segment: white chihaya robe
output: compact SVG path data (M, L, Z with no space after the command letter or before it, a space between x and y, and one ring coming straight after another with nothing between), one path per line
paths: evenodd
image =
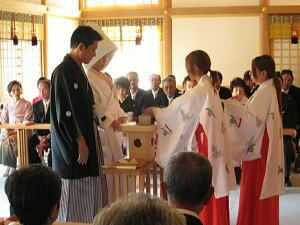
M261 145L265 128L267 129L269 140L268 154L265 174L262 189L260 195L260 199L264 199L278 195L284 190L284 170L283 135L282 120L280 115L275 87L273 83L273 79L269 79L260 85L258 89L249 100L246 107L249 112L255 115L257 119L257 123L261 123L262 125L255 138L256 142L250 143L246 147L249 157L243 159L246 161L252 160L256 158L260 158Z
M210 80L207 76L203 76L195 87L188 92L174 100L171 105L166 108L160 109L155 109L154 112L158 127L158 143L156 157L157 162L164 167L172 155L179 152L190 151L195 131L199 123L202 125L208 140L208 156L213 168L213 185L215 189L215 195L217 199L228 195L228 192L234 183L234 175L233 168L226 148L225 147L225 128L223 123L224 115L221 102L219 96L215 93Z

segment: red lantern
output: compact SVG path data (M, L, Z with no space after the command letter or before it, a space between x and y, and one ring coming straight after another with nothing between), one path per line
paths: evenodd
M298 44L298 35L296 30L294 30L292 31L291 42L293 44Z
M34 15L31 16L32 24L32 37L31 42L32 40L32 46L36 46L38 44L37 37L35 33L35 28L34 19Z
M16 45L18 45L18 38L16 34L15 19L15 15L14 13L12 17L11 28L11 39L13 40L13 44Z

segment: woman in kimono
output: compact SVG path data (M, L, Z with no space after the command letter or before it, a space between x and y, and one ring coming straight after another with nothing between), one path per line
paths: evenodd
M109 63L117 49L116 45L104 34L101 30L97 29L103 38L98 44L96 55L87 66L87 76L92 89L95 102L95 112L100 122L100 133L102 148L104 156L104 164L110 164L119 160L123 157L120 141L117 136L117 132L120 128L120 123L125 122L126 116L125 112L121 108L114 92L114 87L111 78L102 72ZM108 188L108 202L112 203L114 198L113 194L114 180L112 175L106 175Z
M18 123L27 123L32 120L32 106L30 102L21 97L22 91L22 86L20 82L13 80L8 84L7 89L8 93L10 97L9 101L5 104L1 113L1 123L9 123L13 124ZM8 166L8 169L4 175L7 175L15 169L17 164L17 151L16 134L16 130L6 129L1 130L0 157L0 163L4 165Z
M211 162L213 169L213 184L215 191L213 198L202 211L201 218L203 224L210 225L220 224L229 225L229 212L228 191L234 183L234 173L229 160L225 147L225 139L223 125L223 111L221 101L210 80L206 74L210 71L211 62L207 53L201 50L197 50L190 53L186 58L186 69L191 79L197 81L197 85L183 95L175 99L171 105L164 109L153 108L146 111L153 114L156 119L158 127L158 142L156 159L160 165L165 166L172 155L178 152L193 150L207 157ZM196 147L192 148L192 142L196 139Z
M259 88L251 97L246 105L247 110L256 116L257 125L261 127L257 133L257 136L245 147L246 151L242 164L242 175L240 187L240 197L238 218L237 225L279 225L279 195L282 191L284 187L284 166L282 126L280 110L281 106L281 91L280 82L275 75L275 63L271 56L265 55L254 58L252 62L252 71L255 82L259 84Z

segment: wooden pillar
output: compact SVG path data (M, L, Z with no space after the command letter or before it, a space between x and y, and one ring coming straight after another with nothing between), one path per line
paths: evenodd
M44 38L42 43L42 47L43 61L42 59L43 65L43 75L48 78L49 78L48 69L48 16L46 13L44 16Z
M261 49L261 53L264 54L271 54L270 48L269 29L269 15L268 10L269 0L261 0L261 9L262 11L260 17L260 31Z
M28 144L28 137L27 130L25 129L18 129L17 132L17 147L18 155L17 157L19 161L19 165L17 165L21 168L29 165L29 161Z
M163 3L164 14L163 17L163 61L162 59L163 65L163 72L162 77L164 77L170 74L172 74L172 20L170 15L169 12L172 6L172 4L171 0L164 0Z

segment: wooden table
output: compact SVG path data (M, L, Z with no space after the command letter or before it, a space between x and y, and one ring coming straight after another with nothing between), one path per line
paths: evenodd
M118 163L115 163L111 165L106 165L102 166L103 170L106 175L112 175L114 178L114 201L126 196L131 192L145 192L155 196L160 196L160 184L163 179L163 170L156 162L152 161L138 166L134 166L126 165Z
M38 124L26 125L19 123L21 124L0 124L0 128L9 129L13 129L17 131L17 149L19 161L19 167L23 167L29 165L29 160L28 141L28 137L29 131L34 130L49 130L50 128L50 124Z

